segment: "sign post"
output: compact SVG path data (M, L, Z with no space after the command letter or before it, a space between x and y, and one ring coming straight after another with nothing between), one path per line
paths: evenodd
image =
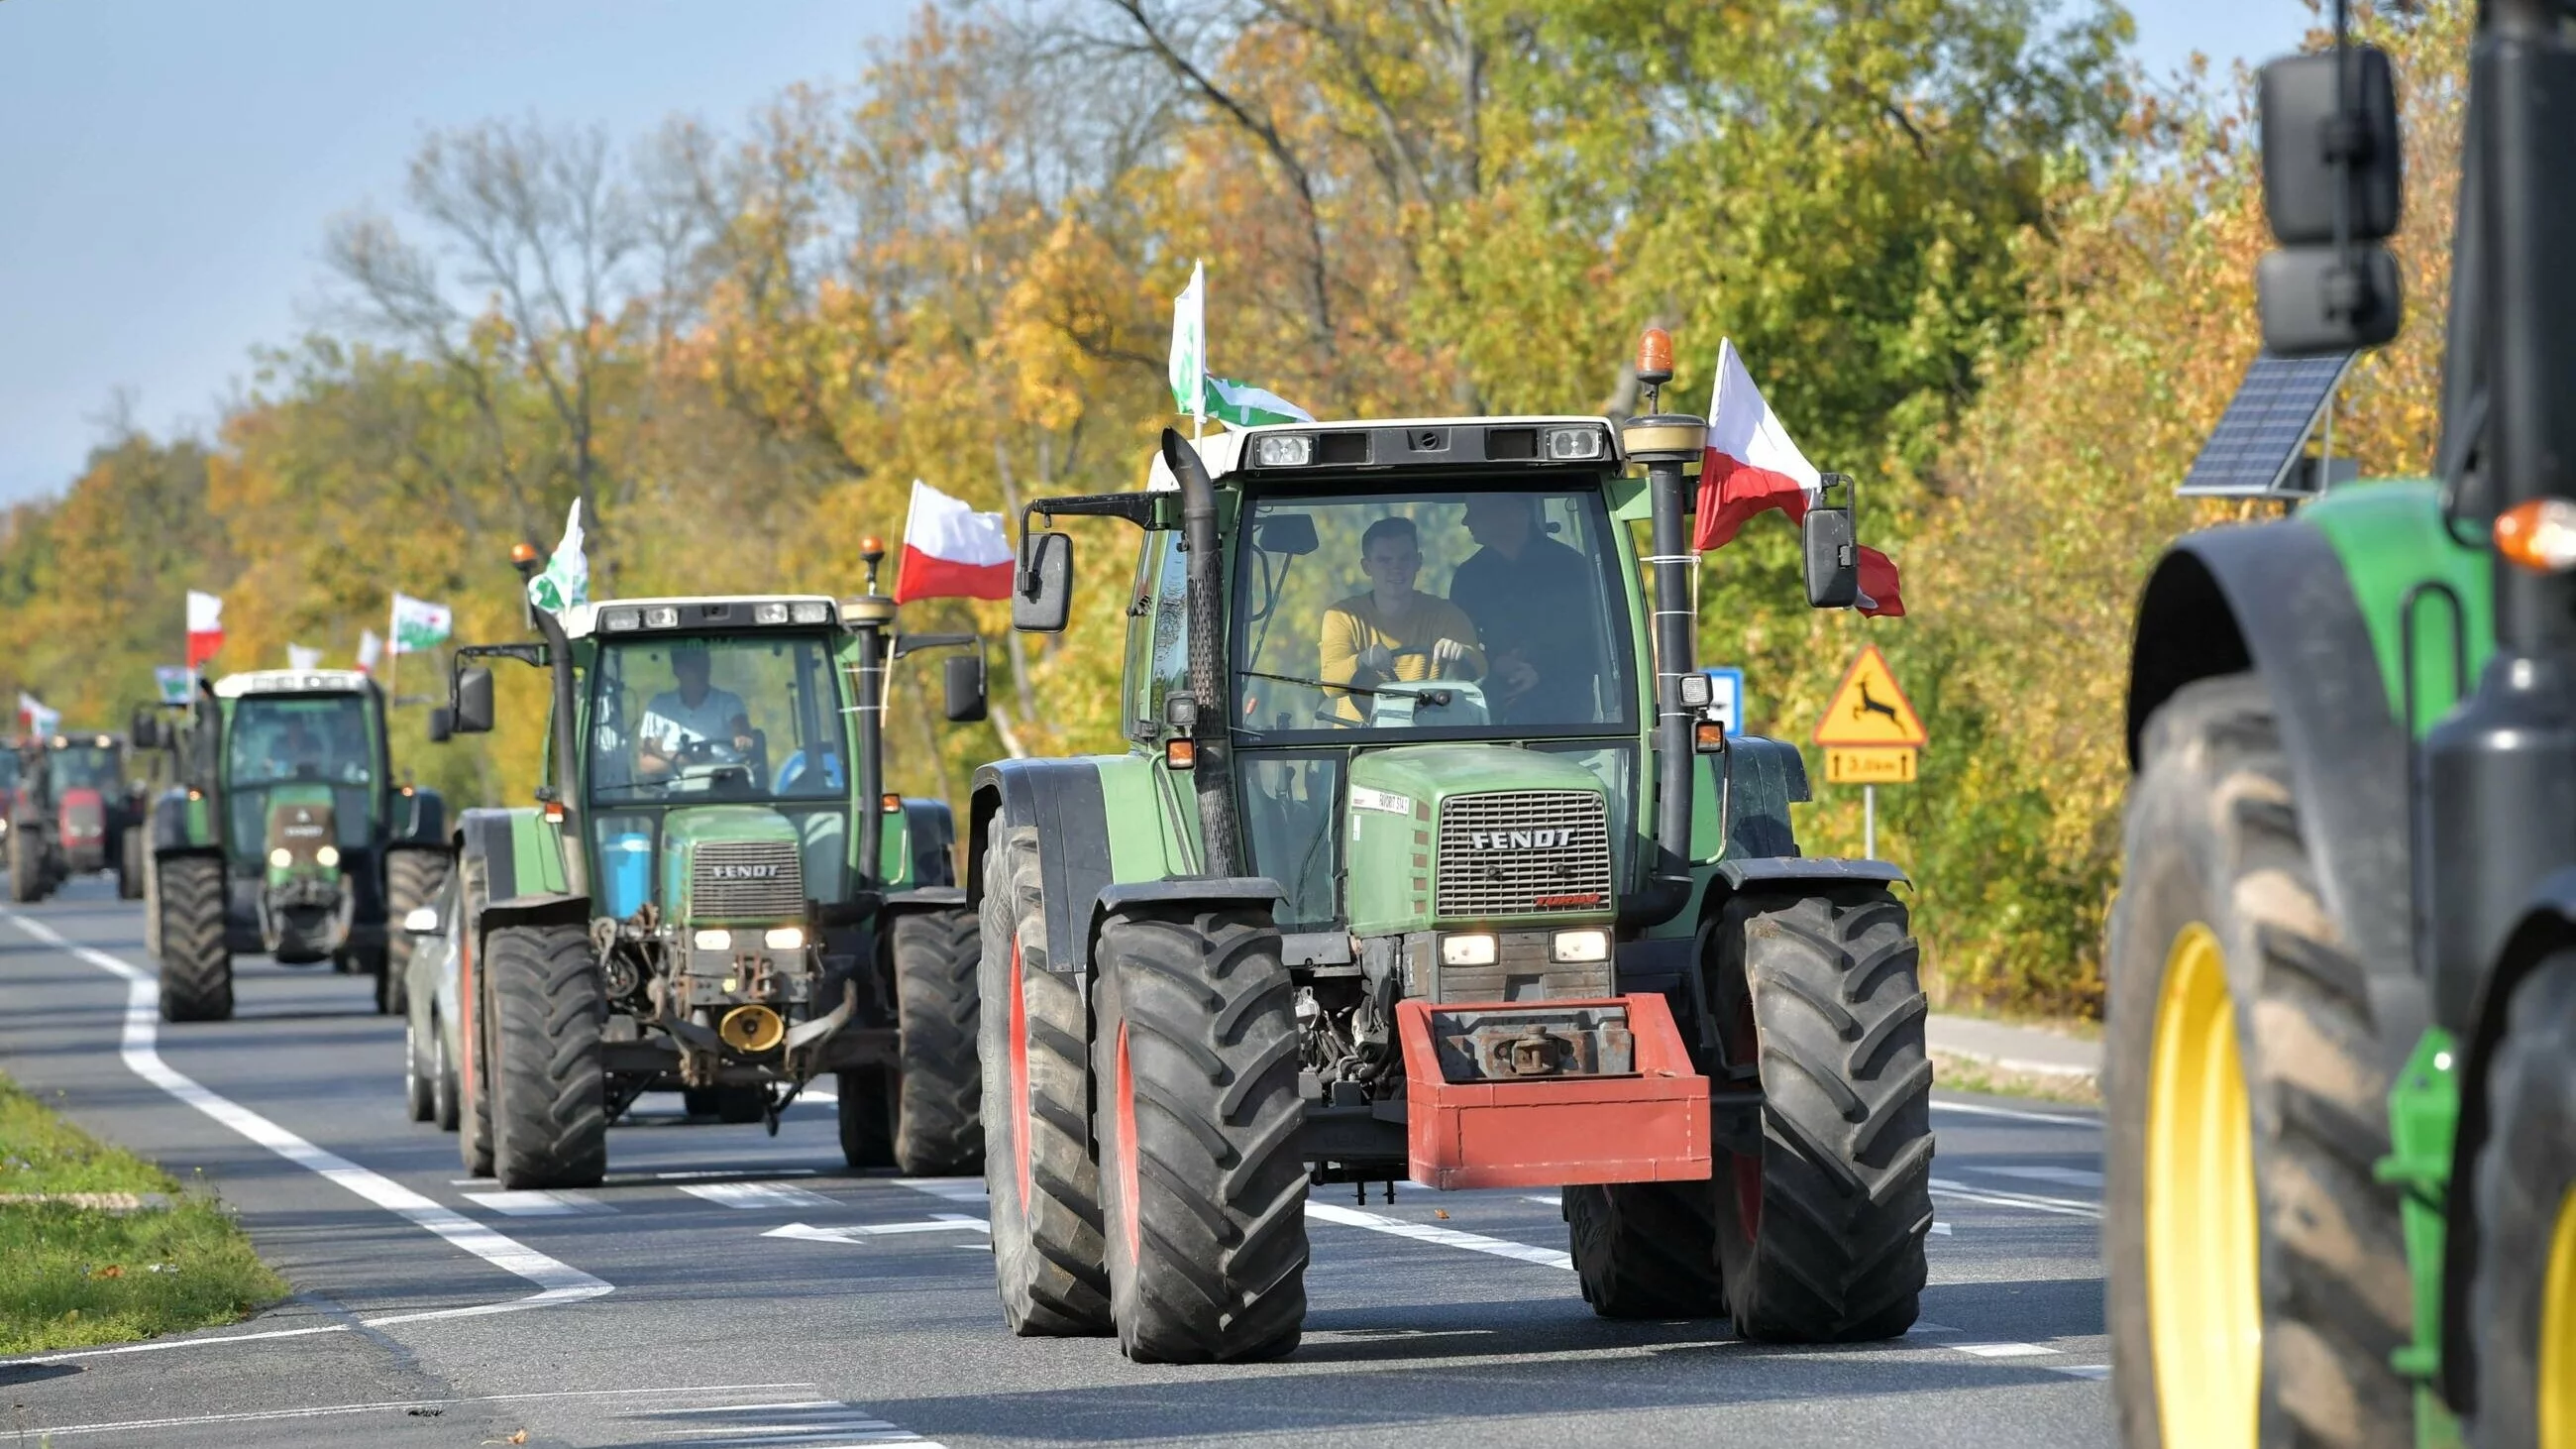
M1864 792L1864 856L1875 859L1875 788L1880 784L1912 784L1917 778L1918 752L1928 741L1927 731L1876 645L1869 645L1848 668L1811 736L1825 750L1827 783L1860 783Z

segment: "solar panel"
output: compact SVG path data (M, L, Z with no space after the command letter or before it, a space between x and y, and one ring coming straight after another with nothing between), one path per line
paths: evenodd
M2239 497L2297 499L2318 493L2317 470L2305 456L2305 445L2355 354L2348 352L2310 358L2282 358L2258 354L2178 490L2184 496Z

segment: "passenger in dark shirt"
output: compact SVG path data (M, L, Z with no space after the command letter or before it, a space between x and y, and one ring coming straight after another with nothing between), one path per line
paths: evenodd
M1593 624L1600 611L1598 574L1582 553L1543 534L1536 497L1488 493L1467 502L1465 524L1481 549L1458 567L1450 583L1450 601L1465 611L1476 627L1488 657L1487 694L1498 722L1519 724L1588 723L1598 719L1597 686L1601 672Z

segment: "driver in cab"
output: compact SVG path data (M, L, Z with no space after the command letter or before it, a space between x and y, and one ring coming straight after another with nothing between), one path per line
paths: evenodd
M1322 617L1319 644L1320 676L1330 684L1368 688L1389 683L1446 679L1481 680L1488 666L1475 627L1463 611L1445 599L1415 590L1413 584L1423 562L1415 524L1397 515L1372 523L1361 538L1361 564L1372 588L1327 607ZM1363 722L1368 714L1352 692L1333 690L1335 711L1347 721Z
M683 644L673 648L670 660L676 687L651 698L637 729L637 775L644 780L668 780L684 750L693 745L709 742L730 744L736 750L747 752L755 746L746 706L738 694L711 686L711 659L704 646Z

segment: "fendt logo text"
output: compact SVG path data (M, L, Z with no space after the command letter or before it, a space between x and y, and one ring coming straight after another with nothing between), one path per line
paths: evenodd
M769 879L779 876L782 868L775 864L751 865L719 865L711 866L711 875L718 880Z
M1481 831L1469 832L1470 849L1482 851L1555 848L1573 845L1574 832L1569 829L1536 829L1489 832Z

